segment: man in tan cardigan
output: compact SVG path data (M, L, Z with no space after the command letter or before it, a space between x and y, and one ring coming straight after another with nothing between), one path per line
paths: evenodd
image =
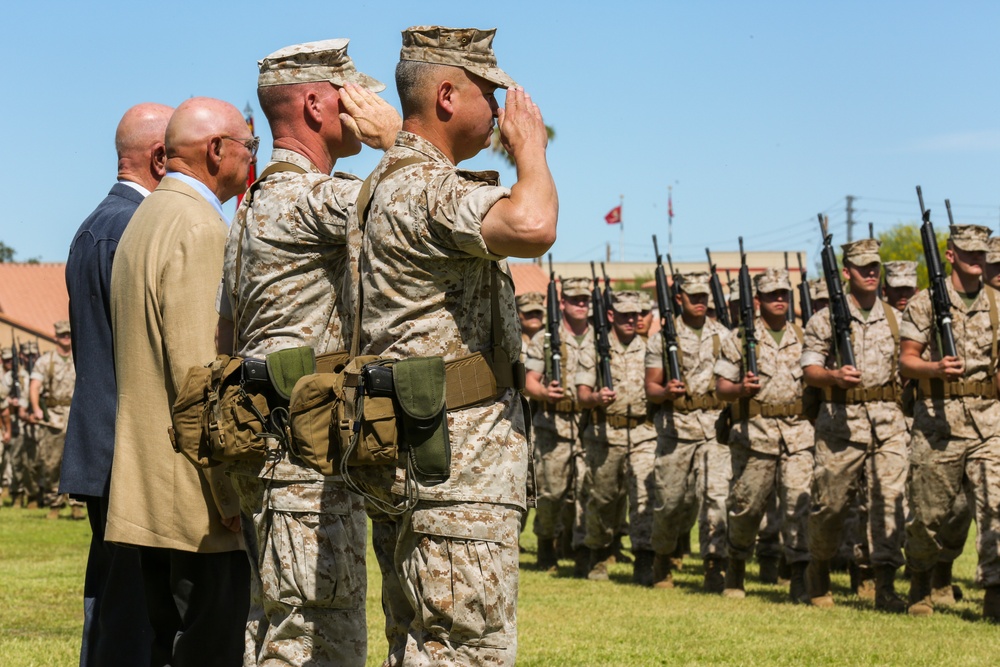
M191 98L177 107L166 129L167 173L157 188L138 207L120 241L112 272L111 295L118 402L106 540L138 546L149 615L154 631L153 664L186 665L240 665L242 657L242 638L248 603L249 566L240 539L238 501L221 469L201 470L172 450L167 434L171 406L188 369L213 360L218 319L215 310L215 291L220 279L227 228L220 204L243 191L257 145L239 111L228 103L208 98Z

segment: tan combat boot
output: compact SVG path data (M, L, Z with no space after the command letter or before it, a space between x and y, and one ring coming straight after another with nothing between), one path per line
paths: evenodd
M983 607L983 618L994 623L1000 623L1000 586L986 586Z
M653 565L654 559L654 552L650 550L634 550L633 582L644 587L652 587L655 581Z
M730 557L724 579L724 590L721 592L724 597L736 599L742 599L746 597L745 588L745 560Z
M879 566L874 569L875 583L875 593L874 604L876 610L899 614L907 611L907 603L897 595L894 589L894 581L896 568L891 566Z
M703 590L707 593L722 594L725 589L724 566L724 560L717 557L707 557L704 561L704 579Z
M821 608L831 608L835 606L830 583L830 561L814 559L808 564L805 575L808 603L813 606Z
M955 588L952 581L952 574L953 562L947 561L939 561L935 565L931 572L931 598L935 606L948 607L952 606L956 604Z
M78 505L73 505L71 512L71 518L74 520L82 520L86 518L84 508Z
M60 508L56 507L51 507L46 517L49 520L55 520L59 519L60 513Z
M655 554L653 562L653 587L659 589L673 589L675 586L672 574L673 569L671 556L664 554Z
M608 562L612 555L612 547L607 547L603 548L590 550L589 567L587 579L593 581L609 581L608 566Z
M863 600L874 601L876 596L876 588L875 575L872 568L865 566L859 566L852 562L849 567L852 590Z
M934 612L934 604L931 597L931 571L917 572L911 569L911 584L909 598L908 614L914 616L931 616Z

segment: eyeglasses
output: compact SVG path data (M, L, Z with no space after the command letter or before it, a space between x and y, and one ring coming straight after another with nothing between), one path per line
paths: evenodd
M235 141L242 144L255 158L260 144L260 138L256 136L249 139L244 139L228 136L222 136L221 138Z

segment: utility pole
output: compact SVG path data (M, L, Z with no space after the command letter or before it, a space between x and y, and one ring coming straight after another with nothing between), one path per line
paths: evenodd
M853 216L854 211L853 206L854 196L848 195L846 197L846 223L847 227L846 234L847 243L851 243L853 239L853 227L855 223Z

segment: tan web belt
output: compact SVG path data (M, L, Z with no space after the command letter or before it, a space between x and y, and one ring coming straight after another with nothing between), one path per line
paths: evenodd
M831 403L847 405L878 401L895 402L899 393L897 384L892 383L874 387L855 388L847 390L836 387L823 387L824 400Z
M73 400L69 399L64 399L58 400L46 399L46 407L61 407L70 406Z
M545 414L560 413L571 414L577 412L576 403L571 399L563 399L553 404L548 403L543 404L542 409Z
M595 410L595 423L604 423L614 428L634 428L640 425L648 422L646 415L632 415L606 414L601 410Z
M704 395L685 396L672 402L673 410L678 412L685 413L691 412L697 410L710 410L721 409L724 403L713 394L702 394ZM669 402L663 405L671 405Z
M753 399L742 399L732 404L732 413L733 419L738 421L758 416L771 418L778 417L797 417L802 415L802 405L801 400L786 404L763 404Z
M965 397L977 397L989 399L997 398L996 388L992 380L980 381L974 381L960 380L946 383L940 380L931 380L923 379L918 381L918 388L920 392L920 398L943 399Z

